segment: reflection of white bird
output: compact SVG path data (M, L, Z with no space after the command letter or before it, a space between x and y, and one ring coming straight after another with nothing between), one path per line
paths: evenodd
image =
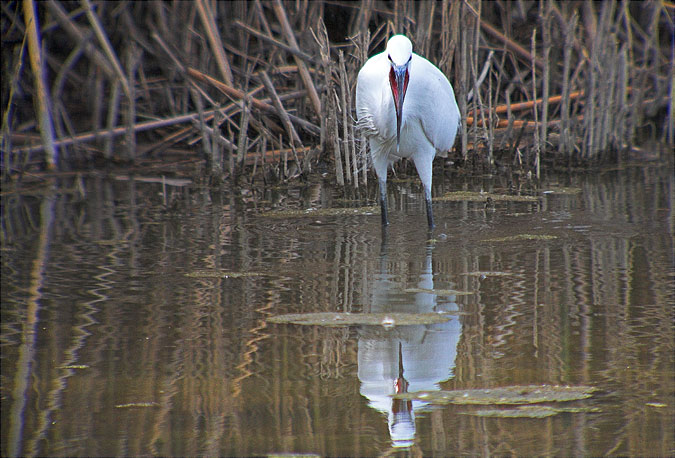
M452 148L460 123L460 116L452 86L442 72L426 59L413 53L411 41L403 35L395 35L389 39L385 51L370 58L359 72L356 91L356 107L358 123L369 140L372 160L379 181L382 224L388 224L386 197L386 182L388 167L399 158L412 158L424 187L428 222L430 228L434 227L431 199L432 163L437 152L444 155Z

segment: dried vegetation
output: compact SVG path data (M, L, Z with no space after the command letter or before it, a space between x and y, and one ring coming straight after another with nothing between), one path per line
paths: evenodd
M338 184L356 186L368 183L366 146L354 129L353 93L358 69L394 33L405 33L412 39L416 51L438 65L454 84L463 122L452 159L456 165L475 164L491 170L496 162L523 168L538 175L542 162L585 163L610 159L647 136L672 147L674 141L673 86L673 3L655 0L590 2L543 1L480 1L388 2L365 0L359 2L283 1L109 2L85 0L70 2L25 0L2 2L2 179L44 168L81 168L113 163L130 166L148 162L205 164L207 174L215 181L261 178L267 181L307 175L321 163L334 167Z

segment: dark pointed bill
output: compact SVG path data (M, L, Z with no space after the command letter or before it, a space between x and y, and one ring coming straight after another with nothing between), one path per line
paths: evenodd
M390 84L395 105L397 126L397 149L400 142L400 134L402 115L402 110L409 79L408 65L410 61L406 62L408 63L398 66L392 64L389 76Z

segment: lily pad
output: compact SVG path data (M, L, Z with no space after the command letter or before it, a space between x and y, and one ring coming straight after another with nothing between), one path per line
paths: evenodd
M454 295L456 296L471 295L475 293L468 291L463 291L448 289L436 289L414 288L409 288L404 290L404 292L409 293L425 293L434 294L438 296L450 296Z
M267 454L267 458L318 458L321 456L319 455L312 454L290 453L272 453L268 455Z
M82 365L70 364L72 365L67 365L61 366L61 368L65 369L82 370L87 369L91 366L87 365Z
M255 277L265 275L257 272L236 272L230 271L208 270L198 270L184 274L188 277L195 278L236 278Z
M474 271L472 272L467 272L460 275L464 275L469 276L486 277L498 277L511 276L512 274L508 272L496 271Z
M270 211L263 213L259 216L271 218L284 218L311 217L342 216L380 215L380 206L368 206L366 207L336 208L320 208L298 209L294 209Z
M485 242L499 242L522 241L545 240L551 240L559 238L555 235L533 234L519 234L517 235L486 239L482 240Z
M406 313L344 313L320 312L318 313L292 314L280 315L269 318L268 321L272 323L283 324L312 325L330 327L357 326L382 326L388 328L396 326L411 325L423 325L443 323L450 320L452 315L445 313L441 314L437 313L426 313L422 314Z
M479 410L472 412L462 412L462 414L482 417L499 418L544 418L556 415L560 412L555 409L543 406L525 406L513 409L493 409Z
M649 407L659 408L663 408L667 407L667 404L663 403L652 402L644 404Z
M538 197L534 196L514 195L498 194L494 193L463 191L457 191L455 192L449 192L443 195L432 199L434 201L442 201L451 202L462 201L485 202L489 197L493 201L531 202L537 201Z
M583 407L577 408L566 408L543 406L526 405L511 409L483 409L471 412L462 412L460 414L484 417L499 418L544 418L556 415L560 413L575 413L600 412L599 408L587 408Z
M159 404L155 402L131 402L133 403L119 404L114 406L117 408L142 408L155 407L159 406Z
M543 191L543 194L553 194L572 195L577 194L582 192L582 188L572 187L553 187Z
M394 398L406 400L421 400L437 404L490 405L515 405L532 404L548 402L564 402L585 399L591 397L596 388L588 386L531 385L533 386L514 386L486 389L477 389L442 391L425 391L397 394Z

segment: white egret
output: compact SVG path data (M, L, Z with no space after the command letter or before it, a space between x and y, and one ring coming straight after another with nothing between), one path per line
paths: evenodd
M369 141L372 161L379 181L380 199L383 226L388 224L386 191L387 169L400 158L412 158L424 188L429 229L434 227L431 199L432 167L433 160L437 153L445 158L452 147L460 124L460 115L451 84L442 72L426 59L412 52L412 42L403 35L394 35L389 39L385 51L370 58L361 69L358 75L356 91L356 109L358 124Z

